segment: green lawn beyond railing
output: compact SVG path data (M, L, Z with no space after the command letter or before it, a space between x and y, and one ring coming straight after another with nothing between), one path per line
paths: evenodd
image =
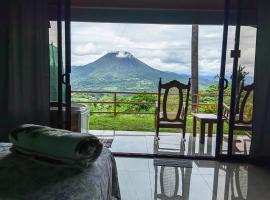
M136 131L149 131L153 132L155 129L154 121L155 105L157 98L157 93L149 92L127 92L93 91L72 91L72 103L83 103L89 105L90 115L90 129L95 130L113 130ZM193 122L191 112L191 107L195 108L195 112L206 113L217 113L218 94L216 89L213 93L211 89L210 91L203 91L199 94L195 94L197 97L197 102L192 104L191 99L189 105L190 105L187 120L187 132L191 133L193 129ZM159 131L170 132L179 132L179 129L162 129ZM224 97L224 102L229 102L230 99L228 93ZM224 133L226 134L229 126L224 122ZM178 100L174 96L172 100L177 105ZM216 133L216 126L214 126L213 132ZM199 130L199 123L197 127L197 133Z
M152 132L155 131L154 120L154 116L152 115L116 115L118 116L108 115L103 114L101 115L95 114L90 116L90 128L94 130L112 130L133 131L144 131L148 132L148 131ZM193 129L193 120L191 116L188 116L187 121L187 131L188 133L192 133ZM180 129L168 129L164 128L159 130L162 132L180 132ZM224 123L224 130L229 130L228 129L228 125ZM213 133L216 133L216 126L214 126ZM199 131L199 124L197 127L197 134ZM223 132L227 133L227 131Z

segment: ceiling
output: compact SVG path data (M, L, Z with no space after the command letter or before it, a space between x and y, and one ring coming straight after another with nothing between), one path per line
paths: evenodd
M139 9L137 8L144 9L167 9L188 10L215 10L213 11L223 10L224 4L224 0L165 0L167 1L161 0L71 0L71 4L73 8L118 8ZM256 6L256 0L244 0L245 8L251 10L255 10ZM236 0L231 0L231 6L234 10L236 8L237 2ZM51 4L55 4L56 0L49 0Z
M169 23L173 24L177 23L188 24L219 24L223 23L223 18L224 0L71 0L72 18L73 21L100 21L109 22L154 23ZM243 0L243 24L249 24L254 25L256 22L256 0ZM235 23L234 22L237 5L238 0L231 0L230 12L232 16L231 24ZM55 7L57 0L49 0L51 12L51 16L55 16Z

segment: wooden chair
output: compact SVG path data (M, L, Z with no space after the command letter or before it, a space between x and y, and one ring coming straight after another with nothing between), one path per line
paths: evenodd
M178 128L182 129L183 134L183 138L185 138L186 126L186 118L187 116L189 99L190 89L191 84L189 78L188 84L184 84L174 80L164 84L162 84L160 77L158 92L158 101L156 107L156 116L155 120L156 130L156 138L160 139L159 138L159 129L162 128ZM177 112L168 112L167 103L168 105L168 96L171 89L172 91L174 87L175 88L178 94L179 101L175 107L177 108ZM161 101L162 89L165 90L165 91L162 102ZM176 114L173 118L168 117L173 113L177 113ZM162 112L161 109L161 105L162 107Z
M248 131L252 131L252 108L249 114L249 116L246 115L245 110L248 109L247 106L248 99L250 98L252 93L254 89L254 83L247 85L244 84L244 81L242 81L240 85L240 87L236 100L236 109L235 122L233 126L233 130ZM224 103L223 106L223 114L226 120L224 120L228 123L229 123L230 115L230 107Z

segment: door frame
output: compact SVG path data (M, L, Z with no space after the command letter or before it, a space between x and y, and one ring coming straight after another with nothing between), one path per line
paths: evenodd
M225 84L224 86L225 81L227 86L228 82L225 78L226 60L227 52L228 32L229 22L230 0L224 0L224 17L223 34L222 51L221 60L221 64L219 78L219 87L218 106L217 128L216 139L216 143L215 158L217 159L221 159L222 150L223 136L223 103Z
M66 103L65 122L65 127L67 130L71 130L71 86L70 82L71 64L71 1L69 0L65 0L65 6L64 4L65 12L65 19L64 17L65 25L65 71L65 75L64 73L65 79L65 97Z
M62 78L63 61L62 48L63 48L62 43L62 2L61 0L57 0L57 43L58 49L57 47L58 62L57 67L58 65L58 90L57 94L58 98L57 107L58 108L57 113L57 127L59 128L63 128L63 114L62 116L63 108L63 98L62 93L63 95Z
M71 87L70 83L71 63L71 40L70 25L71 21L70 20L70 0L57 0L57 41L58 49L57 47L58 53L58 96L57 109L58 107L57 114L57 122L58 120L57 127L60 128L64 128L71 131ZM63 56L63 42L65 43L65 56ZM66 98L63 98L63 84L65 85L64 93ZM63 59L65 60L64 73L63 72ZM64 29L64 33L65 37L63 41L63 27ZM63 111L65 111L65 115L63 115ZM62 101L65 100L65 102ZM64 27L63 25L64 22Z

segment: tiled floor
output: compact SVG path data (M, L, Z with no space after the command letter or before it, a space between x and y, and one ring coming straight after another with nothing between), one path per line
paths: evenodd
M193 168L168 167L156 166L155 167L153 159L119 158L116 158L121 194L123 200L153 200L157 199L170 200L174 200L178 199L185 200L270 200L270 171L247 164L240 164L224 163L213 161L192 161Z
M154 159L122 158L117 156L116 160L118 169L120 188L123 200L174 200L178 199L185 200L270 200L270 172L261 168L246 164L221 163L223 162L196 160L192 161L192 168L185 168L166 166L167 167L155 165ZM161 154L196 155L204 156L214 155L216 140L216 136L205 138L205 144L200 144L198 136L193 138L191 134L186 134L186 141L183 141L181 133L161 133L159 142L154 139L154 133L148 132L116 131L95 131L91 130L90 133L100 136L101 137L114 138L111 149L112 152ZM250 139L246 136L236 136L234 139L233 149L235 154L248 154L250 146ZM223 140L223 152L225 152L228 145L226 135Z
M199 142L199 136L195 137L187 133L185 142L182 138L182 134L176 133L160 133L160 140L155 140L153 132L147 132L125 131L114 131L90 130L90 133L103 137L114 138L111 150L112 152L129 153L136 153L159 154L169 154L201 156L214 156L216 143L216 136L210 137L206 136L204 145ZM248 154L250 146L250 139L246 136L235 136L234 141L234 153L239 154ZM226 135L223 141L223 152L226 152L227 146L228 145Z

